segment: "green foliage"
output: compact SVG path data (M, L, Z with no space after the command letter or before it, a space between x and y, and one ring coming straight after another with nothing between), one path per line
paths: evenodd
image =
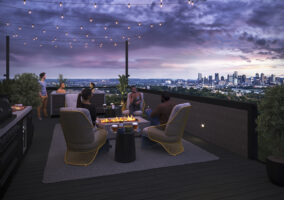
M107 95L106 96L106 104L109 105L111 104L109 103L114 103L116 105L120 105L121 103L121 99L120 95L114 94L109 94Z
M126 97L128 84L127 77L124 75L119 75L119 84L117 85L117 89L118 89L121 95L120 98L121 96L121 100L124 100Z
M58 81L58 88L62 82L63 83L66 85L67 79L65 79L63 78L63 74L59 74Z
M268 155L272 155L284 157L284 85L280 85L282 86L277 86L267 89L265 93L264 97L258 105L259 115L257 119L257 128L259 139L259 149L260 159L264 160Z
M35 74L29 73L24 73L20 75L19 74L15 76L12 91L11 99L12 103L21 104L25 105L26 106L31 106L36 107L40 105L40 99L39 94L40 90L40 86L38 82L38 78Z

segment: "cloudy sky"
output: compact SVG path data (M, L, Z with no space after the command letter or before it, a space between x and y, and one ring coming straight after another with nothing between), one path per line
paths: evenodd
M148 0L144 1L134 0L106 0L102 1L88 0L26 0L25 6L22 0L0 0L0 77L5 73L5 35L10 35L11 51L11 75L26 72L38 73L45 71L50 78L56 77L61 74L68 78L113 78L120 74L124 73L125 59L125 40L129 38L129 73L132 78L173 78L196 79L198 71L207 76L218 72L222 75L232 74L235 70L240 74L253 75L257 73L273 74L284 77L284 0L196 0L194 6L188 4L187 0L163 0L162 9L160 5L160 0Z

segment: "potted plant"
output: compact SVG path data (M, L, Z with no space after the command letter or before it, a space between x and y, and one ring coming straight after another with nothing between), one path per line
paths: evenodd
M266 162L267 172L270 179L273 183L284 186L284 85L269 88L265 92L264 98L258 103L259 115L257 119L257 129L259 137L260 160L266 158Z
M25 106L29 106L36 107L40 105L41 101L39 95L40 90L40 86L38 82L38 78L35 74L29 73L25 73L21 74L15 75L14 82L13 86L11 90L12 91L11 98L12 103L21 104Z
M119 75L119 83L117 87L118 91L119 89L121 99L122 111L126 109L126 105L127 97L126 98L127 93L128 81L126 76L124 75Z

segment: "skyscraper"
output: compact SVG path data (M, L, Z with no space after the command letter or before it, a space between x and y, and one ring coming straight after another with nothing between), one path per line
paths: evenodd
M233 78L238 78L238 72L236 70L233 75Z
M212 75L209 75L209 84L212 84L213 83L213 79Z
M219 73L215 73L215 82L218 83L219 81Z
M198 79L196 80L201 81L202 79L202 73L198 73Z
M261 83L264 83L265 82L265 78L264 73L261 73L261 78L260 79Z

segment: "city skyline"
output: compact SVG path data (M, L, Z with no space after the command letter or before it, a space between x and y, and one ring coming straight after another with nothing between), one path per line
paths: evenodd
M20 1L13 1L3 0L0 4L0 77L5 73L5 35L9 35L11 42L11 76L20 73L29 72L38 74L44 70L49 78L57 78L59 74L63 74L66 78L117 78L118 74L125 74L124 37L130 37L129 56L129 70L130 78L195 79L199 72L208 77L217 71L221 77L236 71L247 76L253 76L257 73L263 73L269 76L273 74L279 77L284 77L284 37L282 33L284 29L282 18L284 18L284 2L280 0L271 1L263 0L224 0L196 1L194 6L188 5L187 1L164 1L164 6L160 8L160 1L143 1L147 6L134 6L141 1L130 1L134 5L129 8L126 1L107 1L105 5L99 5L95 8L84 1L77 1L78 4L73 4L62 1L64 5L59 6L59 1L53 4L27 0L25 5ZM117 3L123 4L119 6L111 5Z

